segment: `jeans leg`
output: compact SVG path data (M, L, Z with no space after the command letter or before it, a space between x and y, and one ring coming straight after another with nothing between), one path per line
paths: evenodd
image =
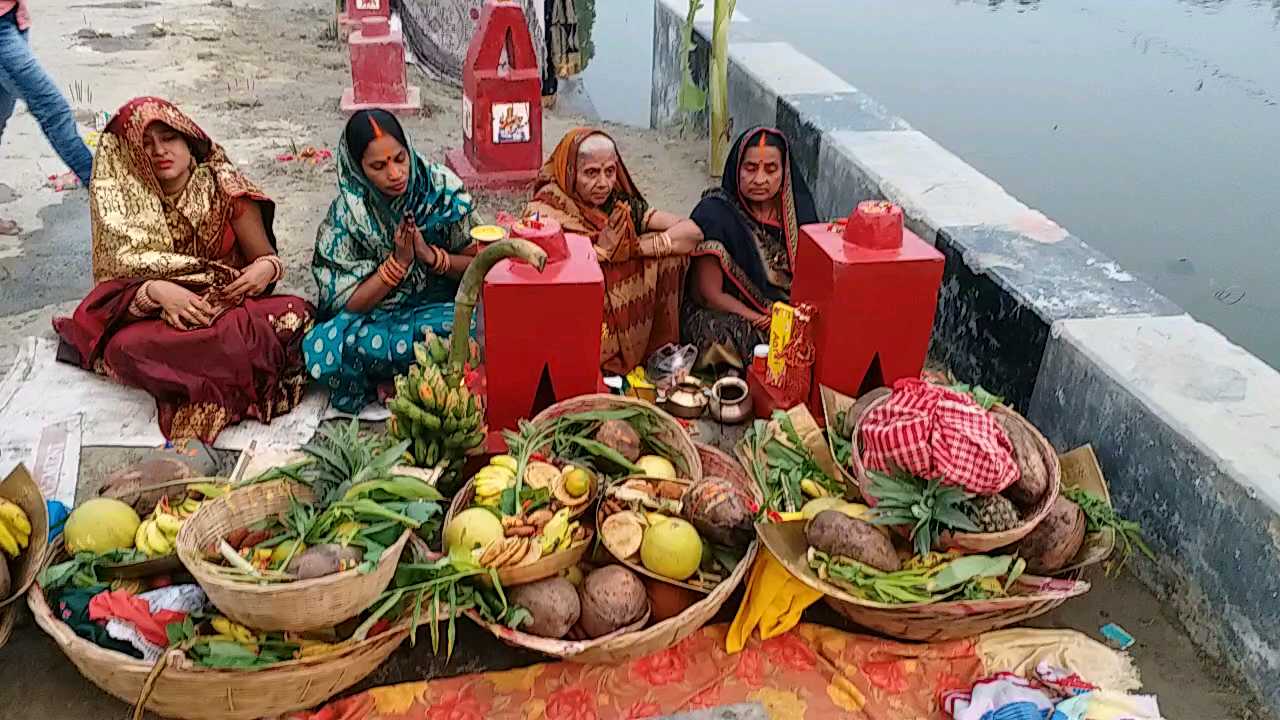
M38 121L46 137L59 156L87 188L92 170L92 155L80 136L78 128L69 104L53 81L40 65L32 53L24 33L17 30L16 22L10 17L0 18L0 86L5 94L21 98Z
M8 121L12 115L16 106L16 95L0 81L0 141L3 140L4 131Z

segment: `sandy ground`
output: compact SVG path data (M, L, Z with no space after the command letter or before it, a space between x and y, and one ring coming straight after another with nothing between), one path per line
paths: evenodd
M283 291L312 295L308 265L316 227L335 191L332 167L279 163L275 156L309 145L333 149L344 121L336 102L348 79L346 54L326 28L331 5L325 0L278 0L265 7L189 0L102 2L52 0L36 4L33 44L43 63L69 91L78 114L87 121L95 112L110 111L135 95L155 94L171 98L188 111L279 204L276 230L288 269ZM31 117L20 110L0 146L0 216L17 218L28 232L19 238L0 238L0 370L8 366L16 343L27 335L50 335L50 317L71 311L89 286L89 230L85 191L57 194L43 186L46 176L64 171ZM1099 625L1117 621L1139 639L1133 653L1150 691L1158 693L1169 718L1259 718L1229 679L1200 657L1183 632L1166 619L1157 600L1130 579L1098 579L1096 590L1037 622L1042 626L1073 627L1096 637ZM81 678L49 639L25 617L12 641L0 654L0 720L35 718L85 720L120 716L125 708ZM645 130L611 126L634 176L656 206L687 212L706 183L703 144ZM464 621L459 627L458 651L449 666L431 654L428 642L403 648L363 686L530 664L538 658L503 646ZM423 86L423 111L405 123L418 150L437 160L459 139L459 92L411 73L411 80ZM550 148L566 128L584 121L562 108L546 117L546 148ZM520 199L483 197L481 207L487 213L519 207ZM812 610L811 619L837 623L832 613ZM99 454L108 465L119 454Z
M288 271L281 290L307 295L315 294L308 268L317 227L336 191L332 162L319 166L277 162L276 156L310 145L334 150L345 120L336 107L342 89L350 83L346 48L335 41L326 26L333 6L324 0L281 0L266 7L187 0L102 2L53 0L36 6L32 42L43 64L68 91L78 115L87 120L97 111L111 112L133 96L152 94L172 99L191 115L278 204L275 228ZM56 193L44 186L48 175L65 171L30 115L20 108L0 145L0 217L16 218L28 233L17 239L0 237L0 367L8 367L17 341L28 335L51 335L50 317L71 312L90 286L87 192ZM646 130L609 125L636 180L656 207L688 213L707 183L702 145ZM404 121L416 150L441 162L446 149L460 144L460 90L432 82L411 69L410 78L422 87L423 107L419 115ZM590 120L561 111L546 114L544 148L549 152L567 128ZM481 197L480 210L491 218L497 209L518 209L521 198Z

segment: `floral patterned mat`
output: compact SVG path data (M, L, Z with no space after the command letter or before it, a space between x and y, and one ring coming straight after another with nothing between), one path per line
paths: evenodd
M986 668L976 639L926 645L903 644L806 623L786 634L767 640L754 639L742 652L731 656L724 651L726 625L707 626L672 648L621 665L607 666L548 663L512 670L376 688L295 717L299 720L497 720L503 718L554 720L636 719L747 702L760 703L774 719L839 718L890 720L941 718L936 702L940 691L968 685L998 668Z

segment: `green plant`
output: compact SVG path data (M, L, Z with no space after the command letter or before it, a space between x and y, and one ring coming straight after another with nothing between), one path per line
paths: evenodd
M1143 538L1141 525L1137 522L1125 518L1109 505L1105 499L1079 487L1073 487L1062 490L1063 496L1077 504L1085 514L1087 532L1093 533L1111 529L1114 533L1117 543L1115 560L1108 567L1108 573L1112 575L1117 574L1122 570L1135 547L1150 560L1155 560L1154 554Z
M302 452L309 456L309 460L271 469L243 484L249 484L286 479L306 484L315 492L318 504L325 507L342 498L353 487L366 482L392 479L391 468L402 462L410 441L401 441L387 448L382 436L361 434L358 419L354 418L348 423L333 422L321 427L316 438L302 447Z
M944 485L940 478L924 481L904 472L889 474L872 470L868 472L871 481L867 493L877 501L872 511L874 525L911 525L910 535L917 555L926 555L945 529L975 532L980 530L970 517L967 506L973 496L957 486Z
M799 510L807 500L800 486L805 479L813 480L831 495L840 496L845 492L840 482L826 473L811 454L786 412L774 411L773 420L778 427L775 432L767 422L758 420L744 435L742 446L751 460L749 470L759 486L765 500L761 511L790 512Z
M356 630L352 638L359 640L365 639L378 621L387 616L411 617L411 643L416 642L416 629L423 623L422 616L424 608L431 614L430 625L433 652L438 652L440 643L440 625L442 617L446 616L446 659L450 658L455 644L457 614L473 608L485 620L516 628L530 617L526 610L508 603L495 570L482 568L461 555L455 557L443 556L421 562L401 563L397 568L391 589L383 593L374 604L374 610ZM487 576L493 589L482 587L477 582L481 576Z

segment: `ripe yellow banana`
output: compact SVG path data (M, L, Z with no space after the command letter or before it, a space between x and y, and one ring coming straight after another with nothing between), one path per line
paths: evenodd
M811 498L827 497L830 494L824 488L812 479L806 478L800 482L800 488L804 494Z
M0 499L0 521L8 525L15 535L20 536L26 536L30 534L31 528L30 522L25 512L21 507L10 501L4 499Z
M510 455L495 455L490 461L488 465L505 468L514 474L518 469L518 461Z
M140 524L135 532L135 548L149 556L154 555L147 544L146 527L146 522Z
M154 555L159 556L168 555L172 550L172 543L160 528L155 520L150 520L145 523L147 526L147 543Z
M16 558L20 552L20 548L16 538L10 531L7 525L0 523L0 548L12 558Z
M172 514L157 512L154 522L165 535L170 538L176 537L181 527L181 520Z
M211 625L218 634L239 644L257 646L257 636L246 627L232 621L224 616L219 615L211 619Z

